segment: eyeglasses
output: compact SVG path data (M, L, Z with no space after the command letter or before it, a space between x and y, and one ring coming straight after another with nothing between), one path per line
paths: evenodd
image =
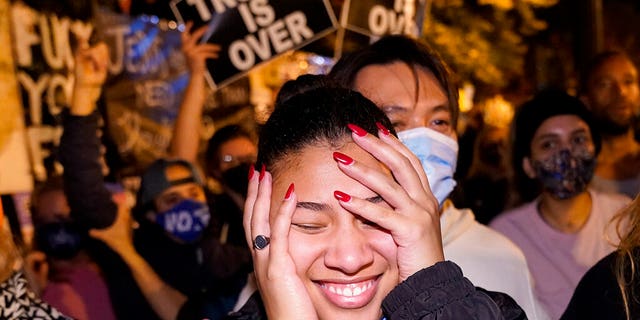
M228 155L224 155L221 157L221 161L225 166L232 167L238 165L242 163L247 163L252 164L256 162L258 157L254 154L238 155L232 155L226 154Z

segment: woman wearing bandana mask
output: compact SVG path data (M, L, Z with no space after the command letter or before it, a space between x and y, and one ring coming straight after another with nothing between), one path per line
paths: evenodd
M340 84L358 91L378 105L389 118L401 141L419 158L428 178L431 189L440 204L440 220L445 259L457 263L464 271L464 275L481 288L508 293L525 311L529 319L546 319L533 295L530 275L522 252L510 241L500 234L477 222L471 210L457 208L447 199L456 185L453 175L456 167L458 148L456 129L458 110L458 96L457 89L446 66L439 56L424 44L402 36L386 36L370 46L343 57L333 68L329 75Z
M625 195L598 193L588 187L594 171L596 157L600 149L600 137L586 108L580 100L559 91L546 91L539 94L521 106L514 120L511 137L513 151L512 162L517 190L521 199L528 202L516 208L503 213L492 221L491 226L511 239L523 250L535 281L535 293L553 319L559 318L566 307L577 284L584 273L599 260L615 249L618 238L615 227L608 224L616 212L631 201Z

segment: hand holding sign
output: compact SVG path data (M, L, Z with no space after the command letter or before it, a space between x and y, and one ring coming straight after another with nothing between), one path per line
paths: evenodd
M187 22L185 30L181 35L181 43L182 41L181 49L187 60L187 64L191 73L196 74L203 75L206 70L206 59L217 59L220 51L220 45L208 43L200 44L198 42L203 35L207 31L207 26L203 26L199 28L192 33L191 29L193 26L193 22Z

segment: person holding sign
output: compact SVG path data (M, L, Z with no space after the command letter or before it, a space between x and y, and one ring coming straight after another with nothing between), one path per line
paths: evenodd
M524 319L524 312L506 295L476 289L462 274L461 269L451 262L445 262L441 242L437 200L432 193L420 162L397 138L387 117L373 103L354 91L333 86L322 76L305 76L315 78L316 84L307 90L298 89L295 82L287 87L295 93L280 102L260 132L258 160L260 171L251 170L249 174L249 188L244 215L247 243L253 247L254 268L259 290L232 319L501 319Z
M61 163L65 166L64 175L66 191L74 220L87 228L93 228L89 235L104 242L120 257L130 271L112 275L107 280L116 283L128 283L133 279L153 310L163 319L185 319L220 318L233 306L236 297L246 279L238 283L220 283L212 270L219 268L231 268L226 261L213 259L221 254L236 258L240 266L248 265L244 261L251 261L248 253L233 246L221 244L216 238L211 236L209 225L210 214L206 202L202 180L193 164L184 160L172 159L161 159L153 163L143 175L136 206L133 210L122 200L114 201L103 183L98 159L100 142L95 133L98 122L98 115L95 110L106 76L107 46L99 45L90 48L86 42L79 50L76 60L76 79L72 103L65 124L60 146ZM132 212L138 227L133 231Z

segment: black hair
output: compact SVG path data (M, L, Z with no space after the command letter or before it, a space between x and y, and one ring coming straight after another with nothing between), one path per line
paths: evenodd
M251 141L255 140L251 133L240 125L233 124L225 126L217 130L211 138L209 139L205 153L205 166L207 171L207 175L215 176L215 172L219 170L220 156L219 151L221 146L228 141L238 138L246 138Z
M551 89L540 92L519 107L512 122L510 137L512 154L511 161L514 176L513 177L515 185L520 197L520 202L526 202L530 201L539 194L540 190L538 184L527 176L522 167L523 158L531 156L531 144L536 131L544 121L552 117L560 115L574 115L579 117L588 125L595 148L595 156L599 154L601 147L601 136L595 124L593 117L581 100L568 94L563 91L555 89Z
M344 56L338 61L329 74L339 85L352 88L357 74L362 69L371 65L383 65L398 62L402 62L409 66L414 75L416 90L419 86L416 67L424 68L433 74L445 92L449 102L453 128L457 123L459 110L458 99L458 91L449 68L436 51L430 48L426 43L399 35L391 35L383 37L372 45Z
M302 149L309 146L327 146L333 148L340 148L351 136L351 132L348 128L347 124L355 124L374 135L378 135L377 122L389 129L392 134L396 134L388 118L375 104L357 92L336 86L324 76L306 76L296 80L289 81L280 92L285 98L280 99L273 112L261 130L259 138L258 164L263 164L273 173L283 166L289 165L282 159L288 156L296 155Z
M602 65L603 65L610 60L615 57L621 57L631 61L630 57L624 52L619 50L608 50L599 53L592 58L587 65L586 69L582 75L580 85L580 90L583 94L589 91L589 83L595 72L600 69Z

